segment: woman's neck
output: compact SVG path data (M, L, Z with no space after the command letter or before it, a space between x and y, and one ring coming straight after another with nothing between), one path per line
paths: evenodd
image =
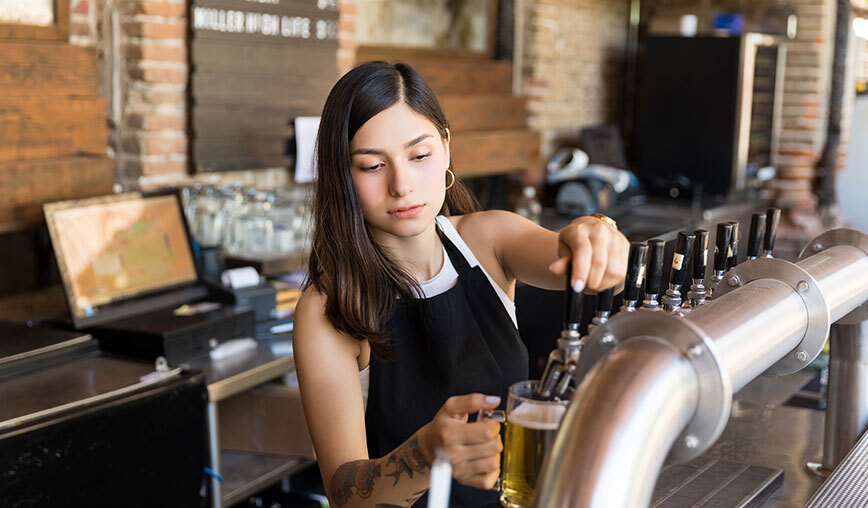
M398 264L402 266L414 279L420 282L433 278L443 266L444 260L442 243L436 231L436 222L432 221L431 225L418 235L410 237L398 237L386 234L375 235L375 241L389 252Z

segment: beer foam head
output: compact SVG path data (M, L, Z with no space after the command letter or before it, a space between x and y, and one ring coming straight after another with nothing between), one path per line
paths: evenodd
M507 422L517 424L529 429L540 430L556 430L566 410L566 406L551 404L539 404L531 402L522 402L507 416Z

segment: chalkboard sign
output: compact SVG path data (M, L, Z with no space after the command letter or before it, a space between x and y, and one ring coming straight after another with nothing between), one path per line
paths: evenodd
M337 44L338 0L193 0L191 7L191 81L190 85L191 157L195 172L284 167L293 168L294 142L293 119L298 116L319 116L328 93L337 78Z

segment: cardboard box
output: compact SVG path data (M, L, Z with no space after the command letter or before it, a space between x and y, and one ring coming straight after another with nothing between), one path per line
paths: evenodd
M298 386L272 382L242 393L220 402L218 406L218 426L220 447L224 449L295 456L315 459L314 450L305 419Z

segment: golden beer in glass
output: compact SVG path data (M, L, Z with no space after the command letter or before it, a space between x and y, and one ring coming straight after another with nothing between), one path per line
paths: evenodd
M572 397L573 390L569 390L567 397L563 400L549 401L533 400L533 394L536 390L538 381L523 381L510 386L506 415L506 428L501 479L501 504L508 508L525 508L533 506L537 481L544 460L554 440L561 421Z

